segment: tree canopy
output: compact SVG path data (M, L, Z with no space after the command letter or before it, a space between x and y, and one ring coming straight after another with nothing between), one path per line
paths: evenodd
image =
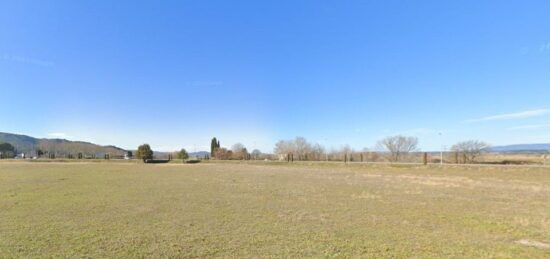
M210 154L213 158L215 156L216 150L220 148L220 144L219 140L215 139L217 138L215 136L211 141L211 149Z
M3 157L11 157L15 156L15 150L14 146L9 143L3 142L1 143L0 144L0 155Z
M15 148L9 143L3 142L1 143L0 144L0 152L14 152L15 150Z
M184 159L184 160L189 158L188 152L183 148L178 152L178 154L177 155L179 159Z
M400 160L404 156L408 154L417 150L418 143L418 139L416 137L412 137L397 135L399 136L394 136L388 137L380 141L378 145L387 150L390 154L390 161L396 162Z
M459 161L460 158L463 163L474 163L476 158L484 151L490 147L487 143L477 140L469 140L465 141L459 142L452 146L451 150L456 153L457 157L457 164Z
M149 144L144 144L139 146L136 153L136 157L143 160L152 159L153 157L153 152Z

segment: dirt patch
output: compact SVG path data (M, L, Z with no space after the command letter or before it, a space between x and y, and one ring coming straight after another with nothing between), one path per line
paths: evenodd
M537 241L525 239L522 239L515 242L515 243L527 246L540 248L549 249L550 249L550 244Z

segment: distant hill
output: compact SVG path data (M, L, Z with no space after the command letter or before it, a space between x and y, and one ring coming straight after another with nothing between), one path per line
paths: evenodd
M539 144L517 144L513 145L497 146L491 147L489 151L491 152L510 153L545 153L550 152L550 144L546 144L543 143Z
M197 157L202 158L206 156L206 155L210 156L210 152L204 151L199 151L197 152L191 152L189 153L189 157Z
M86 155L100 155L108 153L114 156L120 156L125 154L127 150L114 146L102 146L87 142L77 141L71 141L64 139L56 139L36 138L24 135L5 133L0 132L0 142L5 142L14 146L18 153L23 153L31 155L35 155L37 150L39 149L45 152L52 152L59 156L71 154L75 155L80 152Z

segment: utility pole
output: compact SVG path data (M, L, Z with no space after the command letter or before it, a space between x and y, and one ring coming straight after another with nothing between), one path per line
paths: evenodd
M443 165L443 149L444 148L440 149L440 165ZM440 139L442 142L442 134L443 133L439 132Z

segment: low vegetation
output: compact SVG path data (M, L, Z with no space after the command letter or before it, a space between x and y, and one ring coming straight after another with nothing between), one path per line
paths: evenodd
M452 167L402 165L396 166L334 163L296 162L292 164L277 162L212 161L193 165L178 163L152 165L133 162L111 162L35 163L9 161L0 163L0 257L192 257L196 258L215 257L345 257L444 257L467 258L493 257L516 258L542 258L550 255L550 168Z

